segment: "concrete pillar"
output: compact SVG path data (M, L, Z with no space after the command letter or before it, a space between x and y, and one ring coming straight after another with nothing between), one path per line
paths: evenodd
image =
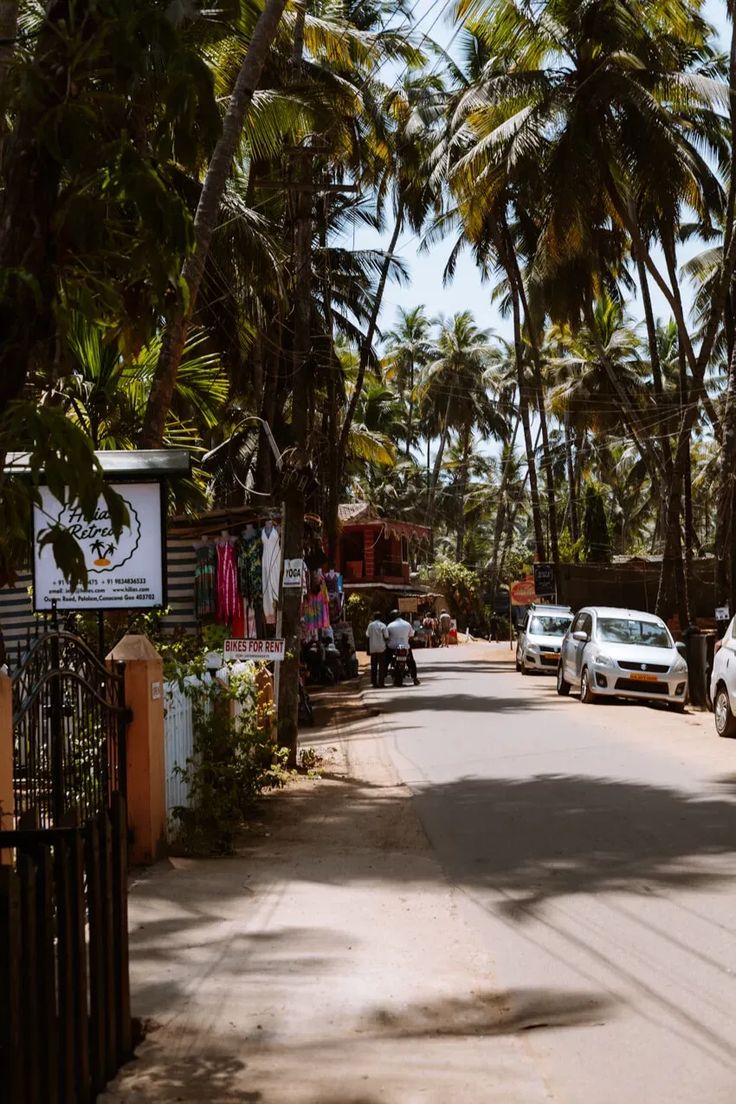
M108 662L123 662L125 666L125 692L126 704L132 712L132 720L127 729L127 791L128 821L131 837L129 856L132 865L151 864L163 856L166 836L163 665L161 657L148 639L141 635L126 635L107 656Z
M13 756L12 695L12 683L8 674L0 673L0 830L12 830L14 826ZM12 853L8 850L0 851L0 864L12 862Z

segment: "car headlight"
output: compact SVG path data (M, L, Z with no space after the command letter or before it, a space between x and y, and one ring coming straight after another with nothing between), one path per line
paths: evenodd
M604 654L597 654L594 658L594 662L601 665L608 666L613 666L614 662L611 657Z
M687 672L688 668L687 664L683 657L679 656L674 662L672 668L672 673L681 674Z
M540 649L539 650L539 645L535 644L529 644L527 647L527 653L532 654L538 654Z

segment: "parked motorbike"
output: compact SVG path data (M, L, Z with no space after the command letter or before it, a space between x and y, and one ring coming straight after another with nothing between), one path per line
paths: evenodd
M409 653L409 648L401 646L394 649L390 667L394 687L402 687L407 671L407 665Z

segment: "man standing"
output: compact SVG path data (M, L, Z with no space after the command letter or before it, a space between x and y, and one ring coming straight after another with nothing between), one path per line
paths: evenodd
M449 647L449 636L451 629L451 618L447 610L443 609L440 614L439 623L441 640L439 645L442 647Z
M366 631L366 635L368 643L367 648L371 662L371 680L373 688L383 688L387 664L387 650L388 630L386 625L381 618L380 613L376 611L373 615L373 619L369 624Z
M391 612L391 620L388 626L388 649L390 656L395 648L404 647L408 649L407 664L407 669L415 685L419 685L415 658L410 643L415 631L411 624L403 618L397 609Z

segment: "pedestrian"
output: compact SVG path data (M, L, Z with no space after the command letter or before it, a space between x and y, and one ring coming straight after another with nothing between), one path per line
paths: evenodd
M366 629L367 647L371 663L371 683L374 688L384 688L385 678L388 658L387 643L389 636L387 627L378 611L374 611L372 620Z
M408 649L407 664L407 669L415 685L419 685L416 662L411 645L411 640L414 635L414 630L411 624L403 618L397 609L391 612L391 619L388 625L388 651L390 659L395 649L403 646Z
M447 610L443 609L440 614L439 622L440 634L440 647L449 647L449 636L452 625L451 618Z

